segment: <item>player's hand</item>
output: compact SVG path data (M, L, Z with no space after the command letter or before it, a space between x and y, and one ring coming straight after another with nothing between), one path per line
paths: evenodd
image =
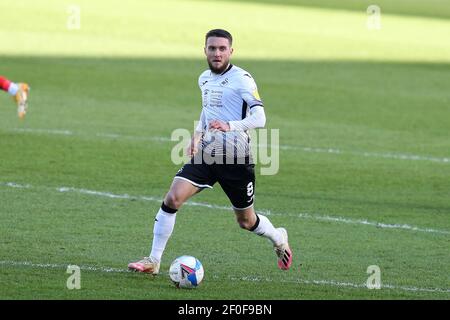
M186 149L186 155L192 158L198 151L197 145L192 143L190 143Z
M228 123L218 120L213 120L209 122L209 129L213 129L221 131L226 132L230 130L230 125L229 127Z

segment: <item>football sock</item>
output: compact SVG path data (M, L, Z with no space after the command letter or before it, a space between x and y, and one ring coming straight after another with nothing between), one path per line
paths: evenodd
M15 96L17 92L19 89L19 85L15 83L11 82L10 87L9 85L8 93L11 95Z
M175 223L176 217L176 210L168 207L163 203L156 216L153 231L153 240L151 252L150 257L157 261L161 261L161 258L164 251L167 243L173 231Z
M283 240L282 234L275 228L267 217L263 215L257 214L256 213L257 220L254 226L254 227L249 230L256 234L264 237L269 239L273 244L277 246L281 244L282 244Z

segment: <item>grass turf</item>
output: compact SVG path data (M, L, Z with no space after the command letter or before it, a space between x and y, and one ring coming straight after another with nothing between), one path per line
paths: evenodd
M102 11L107 2L81 2L82 28L78 31L65 30L66 8L50 1L37 3L19 1L13 5L27 18L19 26L0 4L0 16L9 28L0 32L1 46L1 74L32 84L30 111L24 123L16 120L14 105L6 94L0 95L0 235L2 299L390 299L448 299L450 284L448 265L450 168L448 163L450 112L448 45L438 36L450 28L449 21L427 17L383 16L384 29L377 34L364 28L365 13L289 7L253 3L241 4L222 2L215 9L236 11L236 17L223 22L236 36L234 62L254 74L267 110L268 128L280 128L280 172L274 176L257 176L256 208L270 214L273 224L287 227L296 258L290 272L277 271L270 243L238 228L231 211L190 204L182 209L163 261L162 272L167 272L170 261L180 254L195 254L206 267L205 281L197 291L176 291L165 273L156 278L124 272L127 262L149 252L153 217L178 167L169 160L173 142L166 141L175 128L191 129L199 114L200 96L196 81L205 64L201 51L202 36L211 26L206 18L215 10L200 1L149 3L130 2L129 7L112 6ZM228 207L228 201L218 185L214 190L201 192L193 201ZM82 267L82 290L67 290L66 266L73 263ZM382 290L365 289L367 266L375 264L381 267ZM364 220L394 225L393 229L364 224ZM244 18L250 11L258 13L250 28ZM181 14L184 7L194 8L195 15L187 17ZM174 32L187 22L191 22L189 31ZM264 43L265 36L275 40ZM331 148L340 152L322 152Z

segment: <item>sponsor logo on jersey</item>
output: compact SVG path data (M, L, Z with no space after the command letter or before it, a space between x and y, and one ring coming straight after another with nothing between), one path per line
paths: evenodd
M258 89L255 89L252 94L253 94L254 98L260 101L261 101L261 99L257 90Z

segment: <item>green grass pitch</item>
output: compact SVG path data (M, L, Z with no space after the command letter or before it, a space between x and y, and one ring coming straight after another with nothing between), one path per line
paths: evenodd
M440 1L378 1L381 12L379 29L368 29L367 1L136 1L77 1L80 17L67 1L21 1L0 2L0 75L32 85L30 109L24 122L17 119L15 106L8 95L0 92L0 299L414 299L450 299L450 55L450 6ZM226 28L235 36L233 63L253 73L266 108L267 129L280 129L279 172L273 176L259 175L261 164L257 166L256 209L268 215L275 226L286 226L295 257L291 271L278 271L271 243L239 228L225 195L218 185L197 195L179 211L174 233L163 257L161 275L156 277L127 272L127 262L148 254L151 242L153 219L179 165L171 163L170 152L176 143L169 140L176 128L193 129L201 108L197 77L207 66L202 52L205 32L216 27ZM195 255L205 267L205 279L197 290L177 290L168 279L169 262L183 254ZM68 264L81 267L81 290L66 288ZM367 289L368 266L380 266L381 289Z

